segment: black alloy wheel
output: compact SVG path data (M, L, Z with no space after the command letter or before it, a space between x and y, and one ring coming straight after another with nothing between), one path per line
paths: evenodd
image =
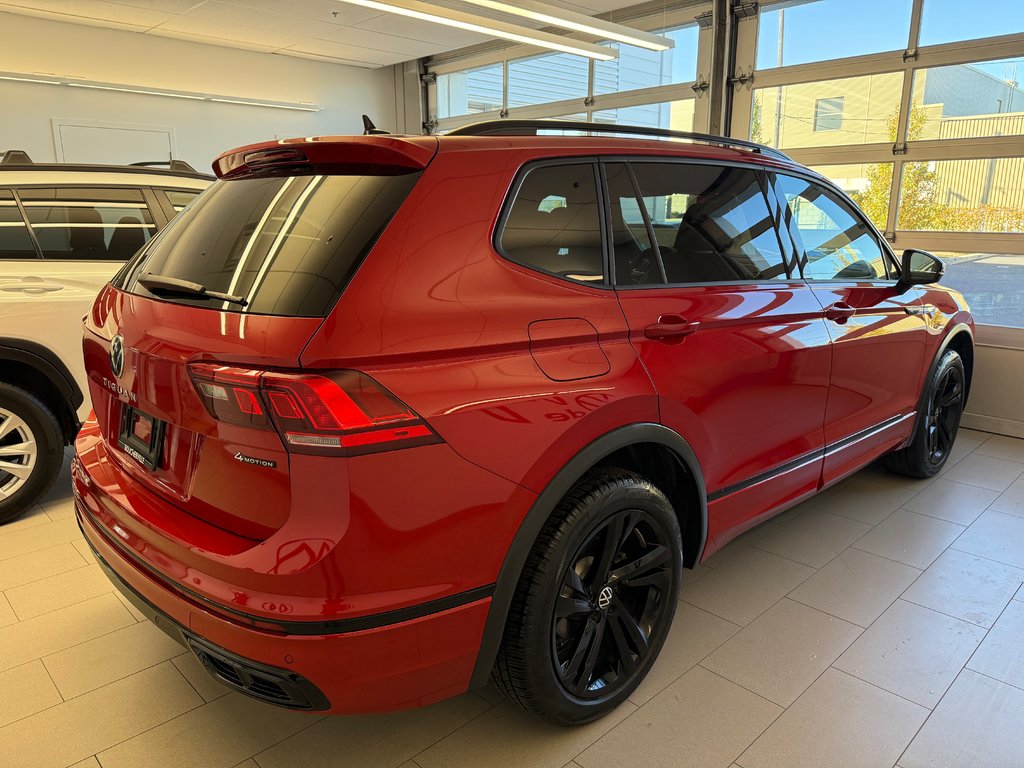
M562 587L555 605L552 630L552 654L560 682L570 694L582 698L597 698L626 683L642 665L650 649L649 637L664 612L674 576L669 535L655 518L639 509L628 509L614 514L587 539L571 559L562 579Z
M593 721L614 710L636 689L658 657L675 614L683 567L682 540L679 518L662 490L634 471L603 467L585 476L566 494L544 524L526 560L511 603L492 676L498 688L520 706L551 723L570 727Z
M965 386L963 368L958 366L949 366L943 370L932 393L929 403L926 422L927 436L928 461L934 465L942 465L953 446L963 408Z

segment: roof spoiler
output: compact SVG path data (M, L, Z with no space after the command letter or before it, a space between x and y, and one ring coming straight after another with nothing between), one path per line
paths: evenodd
M30 157L25 151L12 149L5 152L0 160L0 165L23 165L34 164Z
M219 179L259 176L325 174L346 174L399 175L425 169L437 151L437 137L415 137L403 138L380 135L357 136L314 137L273 141L241 147L222 154L213 162L213 170Z

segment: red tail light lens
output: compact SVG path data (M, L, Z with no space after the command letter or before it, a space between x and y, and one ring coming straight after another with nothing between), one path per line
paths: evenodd
M264 429L276 428L289 451L300 453L350 455L422 445L441 441L417 414L367 375L356 371L341 371L319 374L253 370L206 363L195 363L189 367L197 390L209 413L218 420L242 426Z

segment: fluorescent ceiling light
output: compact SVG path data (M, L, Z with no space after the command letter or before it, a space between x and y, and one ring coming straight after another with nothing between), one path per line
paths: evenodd
M213 102L255 106L293 110L312 112L319 112L319 108L312 106L292 105L237 99L214 97L210 97L209 101Z
M438 7L416 0L389 0L382 2L375 0L337 0L337 1L461 29L524 44L546 48L598 60L610 60L617 57L617 51L593 44L587 43L473 14Z
M504 13L515 15L552 26L606 38L618 42L656 51L666 50L674 47L674 41L668 38L588 16L578 13L561 9L533 0L519 0L514 4L500 0L460 0L462 2L484 7Z
M31 76L27 74L12 72L0 72L0 80L56 85L78 88L121 92L200 101L255 106L267 108L311 112L321 112L323 107L306 102L287 103L240 98L210 94L137 87L133 85L82 80L65 75L57 79L44 79Z
M67 86L72 87L105 90L125 92L187 99L198 100L204 100L204 96L192 95L176 92L148 90L128 87L105 85L83 83L75 82L68 82Z
M34 78L30 77L6 75L0 75L0 80L17 81L44 84L61 85L61 81Z

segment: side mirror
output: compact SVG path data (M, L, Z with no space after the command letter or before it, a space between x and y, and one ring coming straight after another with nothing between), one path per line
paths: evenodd
M901 274L897 284L898 288L904 291L912 286L938 283L944 274L944 265L938 258L925 251L913 249L907 249L902 253L901 268Z

